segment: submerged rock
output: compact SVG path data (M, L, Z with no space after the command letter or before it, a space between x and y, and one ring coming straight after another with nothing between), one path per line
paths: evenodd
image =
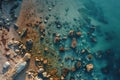
M18 24L14 24L14 29L17 30L18 30L19 27Z
M31 50L33 46L33 40L32 39L28 39L26 42L26 46L27 50Z
M68 37L69 36L70 37L74 37L75 33L74 30L70 30L69 33Z
M76 48L77 44L77 42L76 38L73 38L72 41L71 46L72 48Z
M76 32L76 34L78 37L82 35L82 32L78 31L80 32Z
M62 74L65 78L66 76L69 72L69 69L67 68L63 68L62 70Z
M79 61L78 60L75 64L75 68L78 69L82 66L81 62Z
M54 43L58 43L60 41L60 37L56 36L54 39Z
M65 50L65 48L64 47L60 47L59 50L60 52L64 52Z
M70 71L75 72L76 70L76 68L74 67L70 69L72 70Z
M50 75L54 75L52 76L57 75L55 74L59 71L56 69L57 68L53 69L50 71Z
M90 54L88 56L87 54L87 59L90 60L94 57L92 56L94 55Z
M109 67L107 66L103 67L102 66L101 71L102 73L107 75L108 73L109 75L110 70L109 72Z
M88 72L92 70L94 68L93 64L89 63L91 64L87 64L86 67L86 68Z

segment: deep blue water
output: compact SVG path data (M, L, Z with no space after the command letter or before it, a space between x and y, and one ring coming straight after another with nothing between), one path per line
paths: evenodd
M110 40L111 41L107 41L106 44L104 44L102 45L110 44L109 47L110 49L111 47L112 53L111 55L105 55L107 56L106 59L106 60L108 64L108 70L111 70L109 71L111 74L106 76L110 77L106 80L111 80L110 78L111 76L113 77L112 80L116 80L120 80L120 53L119 55L120 51L120 41L119 43L120 39L120 34L119 36L120 28L120 9L119 11L120 5L120 0L93 0L97 6L100 6L102 8L104 16L105 16L107 21L108 21L108 24L106 25L102 25L102 31L106 33L106 31L108 36L108 33L110 37L111 35Z

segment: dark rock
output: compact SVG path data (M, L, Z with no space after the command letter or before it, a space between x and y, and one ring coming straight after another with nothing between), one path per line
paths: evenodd
M2 9L2 4L3 0L0 0L0 9Z
M97 42L96 38L92 37L91 38L91 42L96 43Z
M68 12L69 10L69 8L66 8L65 11Z
M96 58L99 59L103 58L103 53L105 53L101 50L98 50L96 53Z
M50 17L46 16L46 20L50 19L48 18Z
M108 75L110 71L108 66L104 66L106 67L101 68L101 71L102 73L107 75L107 73Z
M30 39L26 41L26 46L27 50L31 50L33 45L33 41Z
M26 29L23 29L21 36L21 38L25 37L27 34L28 29L24 28Z
M69 36L71 38L75 37L75 31L74 30L70 30L69 33L68 37Z
M75 64L75 68L78 69L81 67L81 62L79 61L78 60Z
M87 23L90 24L91 24L91 19L87 17L84 18Z
M15 2L12 7L11 10L12 10L16 9L19 5L19 3L17 2Z
M62 74L64 77L69 73L69 69L67 68L63 68L62 70Z
M18 30L19 26L16 24L14 24L14 29L17 30Z
M96 26L92 25L90 27L90 32L92 33L96 30Z
M57 27L57 28L61 28L62 26L61 22L59 21L55 21L55 23Z

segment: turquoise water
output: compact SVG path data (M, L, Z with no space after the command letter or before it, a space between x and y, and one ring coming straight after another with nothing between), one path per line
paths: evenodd
M119 43L120 39L120 34L119 36L120 30L120 9L119 11L120 5L120 0L93 0L97 6L101 7L104 15L105 17L108 22L108 24L102 25L101 26L101 31L105 33L107 32L109 34L110 38L110 40L104 41L107 43L101 45L110 45L106 47L108 47L112 49L113 50L113 54L112 52L111 57L109 56L110 57L106 57L107 64L109 64L109 67L108 67L110 70L110 75L107 75L108 79L104 79L107 80L120 80L120 70L119 72L120 66L120 53L119 55L120 49L120 41ZM106 56L108 56L107 54Z
M114 57L111 57L111 59L107 61L112 64L113 64L112 68L111 68L113 72L112 72L111 76L114 76L114 79L112 80L119 80L120 78L120 71L117 75L117 69L115 68L120 68L120 64L119 66L120 60L120 53L119 55L120 49L120 41L119 43L120 39L120 34L119 36L120 28L120 12L119 7L120 9L120 3L119 5L120 1L120 0L114 0L116 1L112 0L101 0L97 1L99 0L93 0L97 3L96 4L100 5L103 9L103 11L109 22L109 25L104 26L103 30L110 31L108 32L113 32L113 40L109 42L111 48L114 49L115 53L114 51Z

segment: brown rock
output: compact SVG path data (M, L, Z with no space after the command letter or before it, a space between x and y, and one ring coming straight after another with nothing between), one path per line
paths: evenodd
M73 72L77 71L76 70L76 68L74 67L70 70Z
M61 80L64 80L65 79L64 76L61 76Z
M43 32L45 30L45 26L46 25L42 24L40 26L40 32Z
M56 68L54 69L53 69L50 71L50 75L54 75L58 72Z
M78 36L81 36L83 34L80 32L76 32L77 37Z
M16 48L15 53L20 53L20 51L21 50L17 49Z
M54 77L53 80L60 80L58 77Z
M53 80L52 76L50 79L49 77L49 80Z
M41 57L40 60L41 61L45 60Z
M75 66L77 69L81 67L82 65L80 61L76 61L78 62L75 64Z
M71 47L74 48L76 47L77 43L77 42L76 38L73 38L72 40Z
M69 69L67 68L63 68L62 73L64 77L69 73Z
M26 48L25 44L24 46L23 44L22 49L24 49L25 51Z
M24 58L27 62L28 59L29 61L31 57L31 54L29 53L25 53Z
M74 30L70 30L69 32L69 36L72 37L74 36Z
M39 57L35 57L35 61L41 61L37 58Z
M48 60L46 58L44 61L43 59L43 64L47 64L48 62Z
M54 43L56 43L60 41L60 37L56 36L54 39Z
M90 55L87 55L87 57L90 61L93 57L92 54L88 54Z
M86 67L86 68L88 72L92 70L94 68L93 64L89 63L91 64L87 64Z
M48 50L47 46L46 48L45 46L44 51L47 52Z
M59 50L60 52L64 52L65 51L64 47L60 47Z

